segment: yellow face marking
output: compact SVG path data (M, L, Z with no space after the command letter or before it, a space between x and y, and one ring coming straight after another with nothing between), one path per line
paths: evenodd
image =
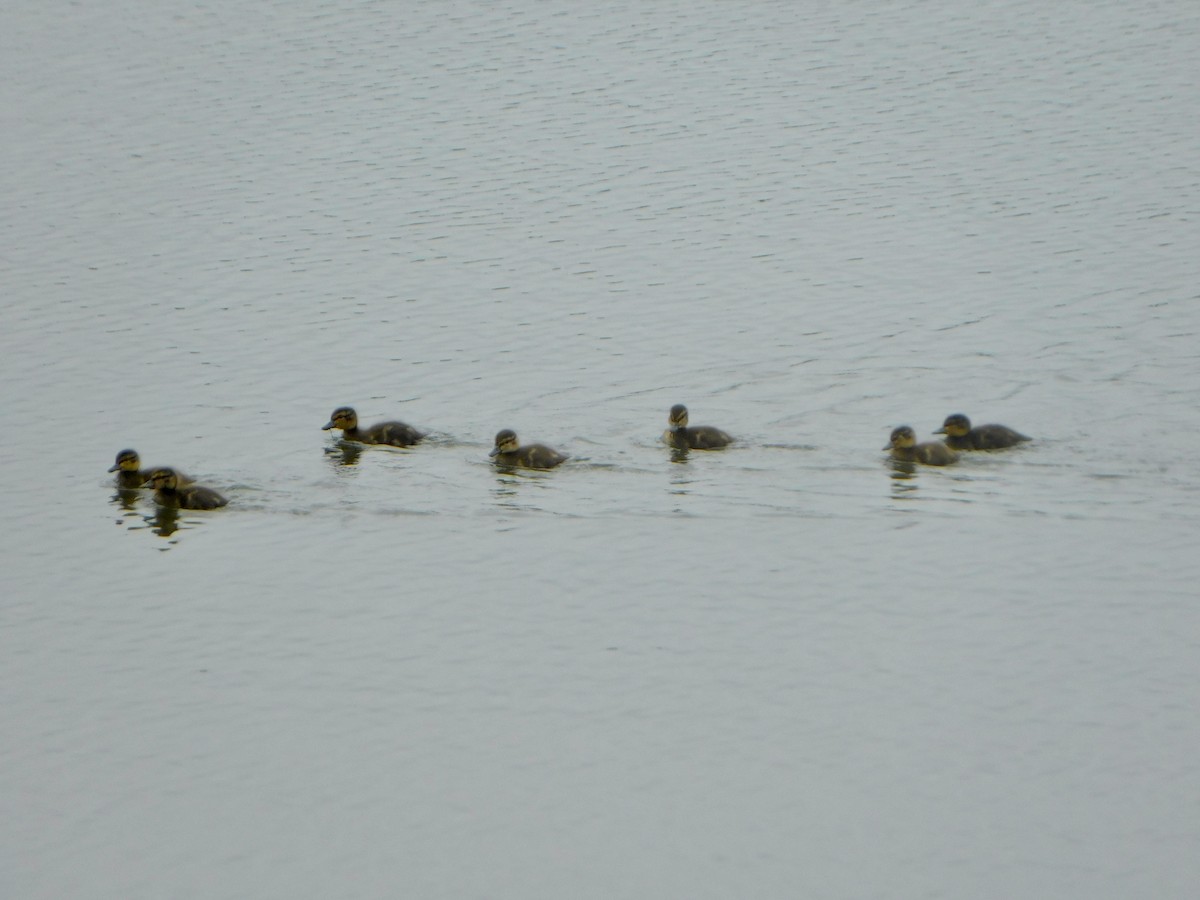
M109 470L110 472L119 470L124 471L136 471L140 463L140 458L136 451L127 450L117 454L114 464Z
M166 469L160 469L154 471L151 475L149 481L150 485L158 490L167 490L174 489L177 483L177 478L174 472Z
M345 408L339 408L334 410L330 417L330 421L327 427L332 427L341 430L354 430L357 426L357 417L356 413L353 409Z

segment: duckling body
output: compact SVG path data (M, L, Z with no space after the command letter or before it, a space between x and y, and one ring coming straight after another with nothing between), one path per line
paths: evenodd
M720 429L710 426L700 426L688 427L688 411L685 405L678 404L670 409L668 419L669 429L661 436L664 442L675 449L719 449L727 446L734 441L733 437Z
M340 429L343 433L343 439L368 444L378 444L405 447L417 444L425 435L408 424L392 421L379 423L362 429L358 427L357 415L354 409L349 407L341 407L334 410L329 421L323 426L321 430Z
M937 441L917 443L915 433L910 426L900 426L892 431L889 443L882 449L891 451L892 458L905 462L918 462L926 465L941 466L952 464L958 460L958 453L943 443Z
M551 469L563 463L568 457L549 447L539 444L520 446L517 436L512 430L506 429L497 433L494 447L489 454L498 465L536 469Z
M146 483L155 489L154 501L163 506L187 509L208 510L222 507L227 504L227 500L214 490L201 486L189 484L180 484L178 473L171 468L159 468L150 472Z
M1032 439L1006 426L995 424L989 424L972 427L969 418L962 414L953 414L946 418L941 429L933 433L946 435L945 444L957 450L987 450L1007 448Z
M107 471L117 473L116 480L119 487L132 489L144 486L153 469L140 469L140 457L137 451L132 449L126 449L119 452L113 465ZM177 482L181 485L187 485L192 483L189 477L180 472L176 471Z

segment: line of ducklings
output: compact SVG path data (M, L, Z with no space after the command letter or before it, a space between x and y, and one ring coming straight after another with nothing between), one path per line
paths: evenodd
M917 442L914 430L906 425L894 429L884 450L890 450L894 459L937 466L947 465L957 461L960 451L1004 449L1031 439L1003 425L991 424L973 427L966 415L954 414L945 419L943 426L934 433L947 435L944 441ZM215 490L194 484L186 475L170 467L141 468L140 457L134 449L119 451L110 472L116 472L118 487L129 489L147 486L154 488L155 502L168 507L205 510L224 507L228 501ZM361 443L405 447L417 445L426 435L410 425L395 421L386 421L360 429L356 411L350 407L338 407L321 430L340 429L344 440ZM553 469L570 457L542 444L521 445L514 430L504 429L496 434L489 456L502 468ZM668 429L662 435L662 441L675 450L717 450L732 444L735 439L725 431L711 426L689 426L689 413L684 405L676 404L668 412Z
M321 430L340 429L343 439L368 444L383 444L402 447L418 444L426 435L406 423L394 421L383 422L364 428L359 427L357 414L352 407L338 407ZM503 429L496 434L493 448L488 455L500 466L539 469L553 468L568 460L568 456L542 444L521 445L515 432L510 429ZM735 441L728 433L711 426L689 426L688 410L684 405L678 404L670 408L668 415L668 429L663 435L664 442L676 449L720 449Z

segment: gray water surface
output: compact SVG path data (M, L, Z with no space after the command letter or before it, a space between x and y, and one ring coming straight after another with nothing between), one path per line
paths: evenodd
M1187 2L1062 4L483 3L15 4L0 31L0 110L4 110L0 368L7 408L0 518L0 894L16 898L699 897L1192 898L1200 876L1198 677L1200 282L1200 9ZM939 469L897 470L879 449L897 424L926 437L956 411L1032 434L1032 443ZM119 493L104 470L126 445L223 492L227 509L164 515L144 492ZM416 449L350 448L319 428L344 403L369 422L398 417L432 433ZM501 427L572 455L553 473L498 472L486 456ZM671 404L739 438L729 451L673 456L659 441Z

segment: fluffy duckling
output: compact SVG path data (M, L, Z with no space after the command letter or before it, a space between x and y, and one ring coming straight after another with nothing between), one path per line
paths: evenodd
M124 449L117 454L114 464L108 469L109 473L117 472L116 480L119 487L126 488L142 487L150 473L140 470L140 457L137 451L133 449Z
M419 442L425 435L409 425L399 422L381 422L364 429L359 429L357 415L354 409L349 407L339 407L332 412L330 420L323 426L321 430L340 429L345 440L360 442L366 444L382 444L401 447L411 446Z
M124 449L117 454L114 465L109 468L108 473L116 472L118 486L122 488L136 488L144 486L152 471L148 469L144 470L140 469L140 458L138 452L133 449ZM191 483L191 479L177 470L176 474L179 485L186 485Z
M710 426L702 426L688 427L688 411L685 405L678 404L670 408L668 419L669 429L661 436L664 442L675 449L717 449L725 447L734 441L733 437L720 429Z
M225 506L227 501L223 496L211 489L202 486L181 484L177 472L170 468L158 468L150 472L146 480L147 484L155 489L154 499L160 505L185 509L198 509L203 510L214 509Z
M952 414L946 418L941 429L933 433L946 435L945 444L957 450L990 450L1010 447L1032 439L1003 425L989 424L972 427L969 418L962 414Z
M564 462L568 457L547 446L536 444L520 446L515 432L506 428L495 435L495 447L488 453L499 465L537 469L548 469L553 468Z
M890 450L894 459L906 462L918 462L929 465L941 466L953 463L958 460L958 454L944 443L934 441L932 442L917 443L914 430L908 426L901 426L894 429L891 434L889 444L881 449Z

